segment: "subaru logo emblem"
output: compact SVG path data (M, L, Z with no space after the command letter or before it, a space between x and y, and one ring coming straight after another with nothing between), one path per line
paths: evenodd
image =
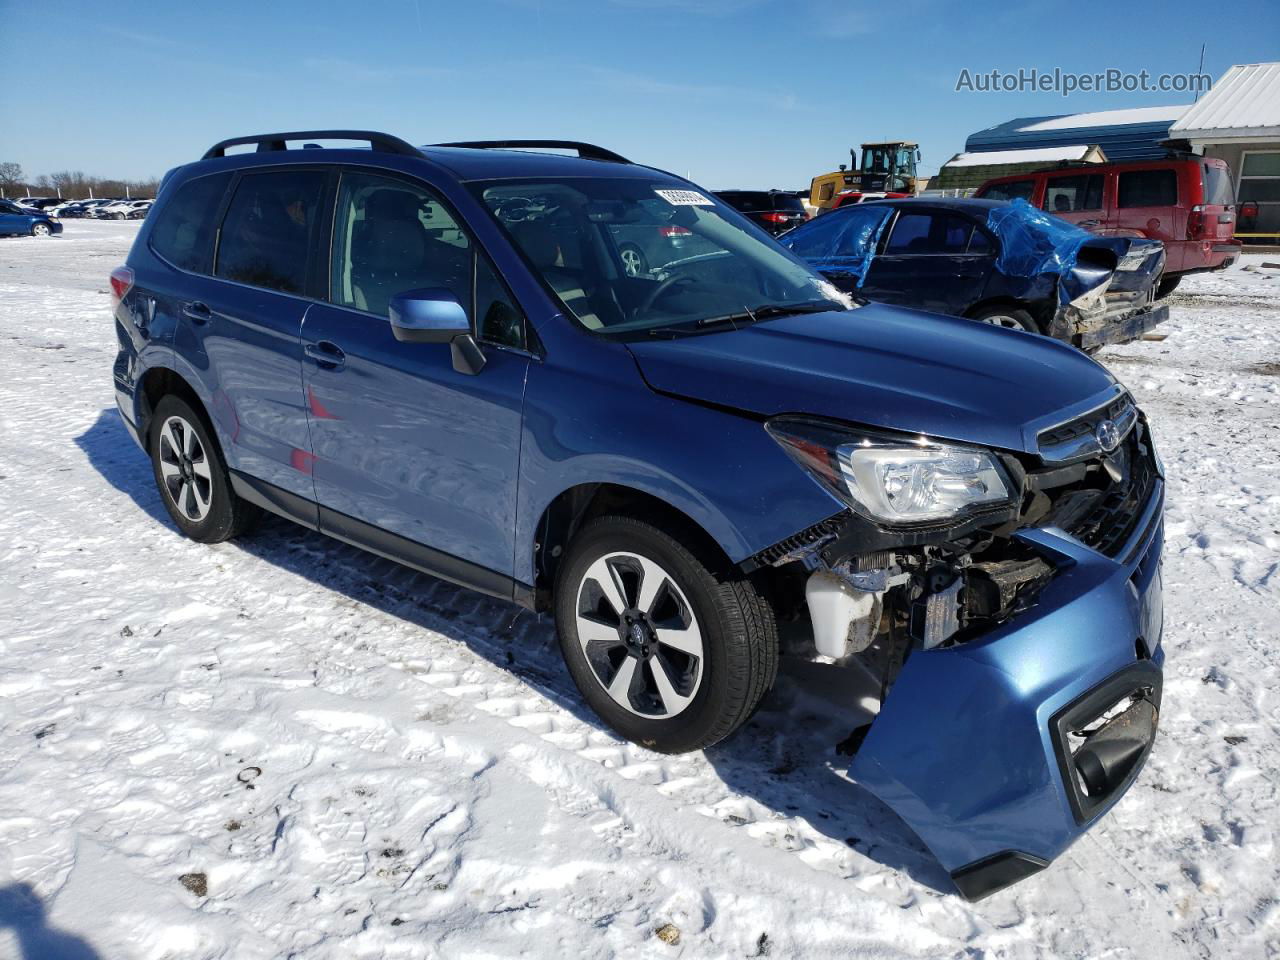
M1120 431L1113 421L1106 419L1097 424L1094 434L1102 451L1109 453L1116 449L1121 440Z

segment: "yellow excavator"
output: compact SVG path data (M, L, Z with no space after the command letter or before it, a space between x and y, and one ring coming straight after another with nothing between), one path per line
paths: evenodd
M811 181L810 203L821 210L833 209L844 204L883 197L902 197L915 195L917 188L916 165L920 158L918 144L910 141L886 141L861 144L861 164L849 169L843 164L838 171L819 175ZM851 162L857 162L857 153L850 149Z

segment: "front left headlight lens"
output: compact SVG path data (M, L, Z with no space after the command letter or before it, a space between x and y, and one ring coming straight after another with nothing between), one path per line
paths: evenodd
M881 523L893 525L954 520L966 514L1010 504L1013 498L1012 486L996 457L988 450L939 442L924 437L908 439L858 433L829 424L798 418L776 418L765 427L791 457L837 497L857 511Z

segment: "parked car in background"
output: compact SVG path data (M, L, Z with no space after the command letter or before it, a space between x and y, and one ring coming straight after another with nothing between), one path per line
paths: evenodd
M850 746L849 776L896 810L934 852L965 897L978 898L1047 867L1132 785L1155 740L1162 691L1161 580L1163 473L1144 415L1107 369L1059 341L880 303L862 306L694 183L588 144L530 140L415 147L387 134L333 130L232 138L166 176L159 201L109 285L117 348L112 377L123 426L148 454L163 508L181 533L208 544L244 534L262 509L468 587L553 615L568 673L604 723L645 748L671 753L702 749L740 729L775 679L780 619L795 624L827 658L860 659L881 694ZM628 273L620 253L629 232L681 227L704 248L646 275ZM366 148L287 149L323 140L364 141ZM814 220L815 225L868 211L868 204Z
M775 190L764 191L756 190L722 190L716 192L716 196L773 235L778 235L807 221L809 217L802 200L795 192Z
M19 205L44 212L64 202L61 198L37 197L27 197L17 201Z
M114 201L103 198L91 198L72 201L54 209L58 216L73 218L83 218L91 216L93 210L100 206L105 205Z
M93 218L123 220L141 218L150 207L153 201L146 199L125 199L106 203L93 209L90 214Z
M934 311L1051 336L1087 350L1135 339L1168 317L1168 307L1152 303L1165 260L1161 244L1140 238L1094 236L1030 209L990 200L938 198L911 198L868 202L835 210L781 237L780 242L812 264L841 289L869 300ZM1040 257L1027 256L1033 246L1043 249Z
M1165 274L1156 291L1159 298L1173 292L1184 275L1224 269L1236 261L1243 245L1233 237L1236 225L1231 170L1222 159L1179 154L1163 160L1082 165L997 178L981 184L974 196L994 200L1024 199L1030 204L1101 236L1141 236L1164 243L1166 253Z
M40 211L22 207L12 201L0 199L0 235L26 235L40 237L60 234L64 228L58 219Z
M85 202L81 200L69 200L51 208L47 211L52 215L62 218L72 218L83 217L85 209Z

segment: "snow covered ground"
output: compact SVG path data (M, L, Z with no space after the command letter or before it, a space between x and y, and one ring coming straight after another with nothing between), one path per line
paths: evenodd
M1160 739L1142 777L1117 808L1045 873L975 906L963 902L905 826L845 779L833 745L852 729L843 671L789 663L761 713L736 738L703 754L664 758L617 740L579 706L545 620L391 565L279 520L241 542L206 548L180 538L161 507L146 459L125 435L112 401L107 272L124 259L137 224L71 221L57 240L0 240L0 957L32 960L169 958L562 957L1280 957L1280 277L1242 270L1183 281L1164 342L1139 342L1101 355L1150 412L1170 477L1165 576L1167 675Z

